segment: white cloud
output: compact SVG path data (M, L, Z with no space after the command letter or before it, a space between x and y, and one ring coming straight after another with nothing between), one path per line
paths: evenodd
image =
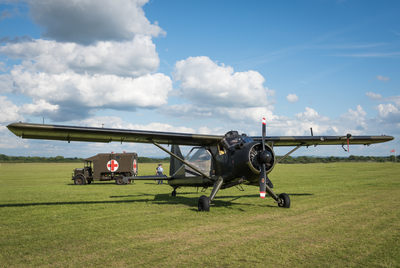
M56 112L47 115L54 119L58 119L62 116L63 121L77 117L87 116L88 112L93 109L107 108L118 109L132 110L138 107L145 108L153 108L163 105L167 103L168 92L172 90L172 82L169 77L161 73L149 74L135 78L129 77L121 77L114 75L100 75L78 74L70 71L59 74L41 73L33 73L21 70L17 65L11 73L14 86L14 91L30 97L37 102L42 102L47 104L46 109L42 109L42 112L46 110ZM26 105L22 111L36 113L39 111L36 104Z
M390 116L390 115L394 115L399 116L400 114L400 113L399 109L395 106L393 104L389 103L390 104L379 104L377 108L378 108L379 114L381 117L386 118Z
M155 45L151 38L162 33L161 28L148 22L141 7L148 1L134 1L120 0L116 2L87 0L81 1L41 1L33 0L28 2L34 19L46 28L48 36L57 40L40 39L21 42L10 42L0 46L0 53L19 62L0 75L1 93L21 94L32 99L32 103L25 103L19 108L19 112L26 115L45 116L55 120L67 121L76 118L87 117L101 109L133 110L137 108L154 108L167 104L168 94L172 89L172 81L167 75L155 73L159 65L159 60Z
M153 122L145 125L141 124L134 124L123 120L119 117L115 116L96 116L92 117L82 120L77 121L73 121L70 123L82 126L99 127L109 128L126 129L144 130L155 131L175 132L192 133L196 132L194 129L186 127L180 126L174 126L169 124L157 122Z
M174 79L180 82L181 95L190 101L204 105L215 105L233 107L254 107L265 106L267 102L267 97L269 90L263 86L265 79L261 74L255 71L235 72L232 67L222 64L218 64L207 57L190 57L185 60L178 61L175 66Z
M318 112L315 110L309 107L306 107L304 112L296 114L296 118L299 119L309 121L320 119L327 119L325 118L320 116Z
M142 8L148 1L146 0L78 0L60 1L48 0L30 0L29 2L31 15L35 22L45 28L45 36L63 42L73 42L87 44L98 41L111 40L121 41L130 40L137 34L156 36L164 33L162 29L156 24L150 23L146 17Z
M390 79L391 78L380 75L377 75L377 77L376 77L378 80L386 82L390 80Z
M368 128L368 120L366 116L367 114L364 110L361 105L357 105L356 109L354 110L350 108L348 111L339 118L339 121L336 121L335 124L340 126L343 130L352 134L355 135L365 134L365 132Z
M19 112L19 107L17 106L12 102L8 100L6 96L0 96L0 123L6 123L21 120L23 119Z
M298 97L296 94L289 94L289 96L288 94L286 98L289 102L293 103L297 102L299 98Z
M372 92L367 92L366 95L367 96L372 99L377 100L382 99L382 96L380 94Z
M28 140L24 140L18 137L13 134L4 126L0 125L0 149L12 149L12 150L16 149L25 148L29 148L29 144Z
M349 114L351 118L355 119L360 118L362 118L366 116L366 112L364 110L361 105L357 105L356 110L349 109L348 111L348 115Z
M98 42L92 45L84 46L74 43L60 43L55 41L39 39L27 42L8 44L0 47L0 53L15 59L21 59L25 61L23 66L33 72L38 71L49 73L59 73L71 70L78 73L87 73L92 74L96 73L122 75L123 76L140 76L157 70L159 63L158 55L154 44L149 36L137 35L132 40L121 42L108 41Z
M54 105L49 103L42 99L39 99L33 103L21 105L23 106L20 108L20 112L24 114L35 115L39 115L56 113L59 109L59 105Z

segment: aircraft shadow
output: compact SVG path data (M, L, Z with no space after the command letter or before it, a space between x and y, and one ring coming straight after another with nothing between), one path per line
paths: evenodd
M129 200L112 200L90 201L71 201L49 202L16 203L6 204L0 204L0 208L13 207L45 206L70 205L95 204L107 204L130 203L150 202L155 204L166 205L173 205L182 204L192 208L192 210L197 211L197 207L198 197L187 197L183 196L194 192L180 192L176 197L173 197L169 194L140 194L134 195L114 196L110 196L110 198L139 198L141 199ZM244 197L258 198L258 195L253 195L231 196L217 196L212 203L212 207L224 207L244 211L243 209L238 207L238 205L265 207L277 208L277 205L265 204L243 203L235 203L234 201ZM308 196L314 194L306 193L301 193L297 194L288 194L295 196ZM224 199L230 199L228 200L222 200Z

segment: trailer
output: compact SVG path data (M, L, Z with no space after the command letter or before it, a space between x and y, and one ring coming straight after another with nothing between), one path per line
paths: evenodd
M134 178L138 173L138 155L135 153L123 153L101 153L91 157L84 159L84 167L74 169L72 179L75 185L79 185L90 184L94 181L108 181L115 180L115 184L122 185L132 182L132 179L128 181L123 178L128 177Z

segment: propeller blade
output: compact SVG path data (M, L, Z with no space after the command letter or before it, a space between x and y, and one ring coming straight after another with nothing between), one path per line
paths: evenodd
M266 190L266 168L265 163L262 163L261 165L260 178L260 198L265 198ZM266 117L262 118L262 154L265 150L265 145L266 127Z
M266 120L265 116L262 120L262 149L264 152L265 148L265 144L266 128Z
M261 165L260 180L260 198L263 198L264 200L266 193L266 179L265 164L263 164Z
M348 146L347 151L348 153L349 151L349 140L352 135L350 134L348 134L346 135L347 139L347 148Z

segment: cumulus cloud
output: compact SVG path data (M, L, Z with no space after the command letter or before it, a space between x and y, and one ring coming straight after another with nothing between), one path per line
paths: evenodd
M60 74L38 73L32 73L15 68L11 73L14 84L14 91L29 96L35 100L41 100L42 104L46 103L49 109L63 114L63 120L71 119L74 117L87 116L87 112L92 109L106 108L134 110L137 107L153 108L167 103L168 92L172 89L172 82L169 77L161 73L149 74L135 78L129 77L121 77L113 75L97 75L79 74L72 72L65 72ZM25 106L24 111L36 111L37 105ZM54 119L59 119L60 114L53 112L50 116Z
M318 112L315 110L309 107L306 107L304 112L296 114L296 118L299 119L309 121L311 121L319 119L327 120L327 118L325 117L320 116Z
M0 54L15 60L16 64L5 69L4 64L0 64L4 73L0 75L0 92L5 93L21 94L32 99L32 103L26 103L19 108L19 112L26 115L45 116L57 121L64 121L90 116L100 109L134 110L138 108L154 108L167 104L168 93L172 90L172 80L166 75L157 72L159 60L152 37L162 33L161 27L150 23L145 16L142 7L148 1L140 0L96 1L92 0L76 1L44 1L32 0L28 2L33 19L45 28L47 36L56 40L33 39L6 43L0 46Z
M372 92L367 92L366 95L367 96L372 99L377 100L382 99L382 96L380 94Z
M286 100L287 98L288 102L294 103L298 101L298 96L295 94L289 94L288 96L287 94Z
M22 120L23 118L19 113L19 107L9 100L8 100L6 96L0 96L0 123L6 123L14 121Z
M12 133L4 126L0 125L0 138L1 136L0 143L0 149L4 150L5 149L12 149L12 150L16 149L25 148L29 148L28 140L24 140L17 137Z
M67 1L41 0L30 0L29 2L31 15L35 22L43 27L45 31L45 36L63 42L74 42L84 44L89 44L98 41L110 40L121 41L131 40L137 34L142 34L152 36L157 36L164 33L162 29L156 24L151 24L146 17L142 8L148 1L146 0L116 0L112 1L106 0L71 0Z
M92 74L97 73L112 74L124 76L140 76L157 70L159 63L159 59L154 44L149 36L137 35L132 40L121 42L108 41L98 42L92 45L84 46L74 43L61 43L51 40L46 40L40 39L27 42L17 43L11 43L0 47L0 53L12 58L26 61L24 65L32 71L41 71L49 73L60 73L72 70L78 73L88 73Z
M263 86L265 81L264 77L259 73L255 71L235 72L232 67L222 64L218 64L207 57L203 56L199 57L190 57L184 60L178 61L175 66L174 79L180 82L181 96L193 102L211 105L245 107L257 107L266 105L268 94L273 93Z
M54 105L49 103L42 99L39 99L33 103L25 104L20 108L20 112L24 114L35 115L42 115L47 114L47 115L55 113L57 113L59 109L59 105Z
M386 82L390 80L390 79L391 78L380 75L377 75L377 77L376 77L378 80Z
M142 130L157 131L176 132L191 133L195 133L196 131L195 129L183 126L176 126L164 123L157 122L153 122L148 124L135 124L128 122L124 121L124 120L117 116L96 116L92 117L82 120L76 121L72 121L72 123L82 126L99 127L109 128L128 129Z
M386 104L380 104L377 106L379 114L382 118L387 118L391 117L394 119L400 120L400 112L399 108L394 105L390 103Z

